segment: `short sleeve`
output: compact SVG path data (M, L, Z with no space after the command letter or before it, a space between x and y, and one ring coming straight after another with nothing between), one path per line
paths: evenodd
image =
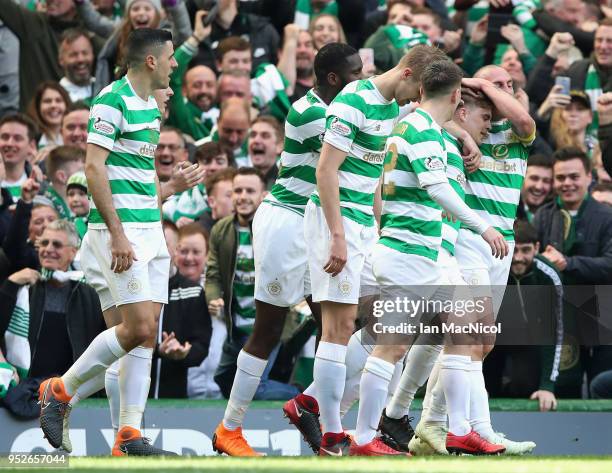
M355 138L358 132L365 124L365 100L356 94L350 93L338 95L328 108L326 115L326 127L324 141L343 151L348 153Z
M406 155L418 180L419 187L424 188L431 185L441 183L447 183L448 179L446 173L445 154L446 152L442 141L442 137L439 133L432 129L427 129L420 132L410 125L405 132L405 143L402 147L401 153Z
M113 149L114 143L122 128L124 109L124 103L120 97L113 94L106 94L96 98L91 109L89 118L87 142L98 145L110 151Z

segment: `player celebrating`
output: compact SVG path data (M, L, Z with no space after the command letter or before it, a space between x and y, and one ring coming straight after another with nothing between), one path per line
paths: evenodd
M374 286L369 255L377 237L374 213L374 205L384 160L384 144L399 116L399 107L418 98L421 73L426 64L435 58L445 57L443 52L428 46L416 46L405 55L396 67L374 78L354 82L346 86L328 108L324 141L316 173L317 187L306 207L304 225L306 238L310 243L307 248L312 287L313 301L322 303L322 336L316 353L314 365L314 387L324 432L319 455L347 455L351 443L341 427L340 404L345 382L347 344L353 332L361 286Z
M356 50L346 44L332 43L322 48L315 57L314 68L318 84L292 106L285 125L285 144L278 178L270 193L259 208L253 222L255 269L255 292L256 314L254 329L238 357L236 374L223 420L216 429L213 439L213 447L218 451L233 456L253 456L257 455L243 437L241 427L247 409L256 391L272 350L279 342L288 308L310 294L303 220L304 209L315 186L315 171L321 146L321 137L325 131L325 114L329 103L345 85L361 76L362 62ZM310 406L317 402L308 395L299 395L293 408L294 422L299 422L309 434L313 448L318 448L320 434L317 414ZM321 310L311 304L313 315Z
M126 50L128 71L126 76L103 89L93 102L89 123L87 156L85 170L92 199L88 230L83 242L81 263L88 280L98 292L107 325L112 327L98 335L84 353L63 376L44 381L40 388L41 413L40 420L44 434L56 449L62 442L63 422L67 404L80 386L86 383L95 383L108 367L119 359L118 390L120 394L119 427L112 455L162 455L171 453L153 447L140 435L140 426L149 388L152 353L155 346L157 323L162 304L166 303L170 260L161 225L160 192L154 164L154 154L159 135L161 115L152 92L157 89L166 89L169 85L169 75L176 66L173 56L172 35L167 31L144 28L133 31L128 38ZM117 317L122 322L115 325Z
M442 209L455 216L470 228L474 228L490 246L494 256L506 256L507 248L502 235L477 216L453 190L446 176L446 153L441 126L451 120L460 100L462 71L447 58L427 65L422 75L422 98L420 107L398 124L388 141L383 190L383 206L381 220L381 236L372 254L374 275L384 290L386 286L407 288L420 285L440 286L451 283L437 262L442 242ZM360 401L356 434L350 450L351 454L371 456L385 454L378 446L383 443L375 437L378 423L396 362L404 356L407 345L377 345L367 359L360 385ZM442 365L445 370L444 384L445 392L465 390L467 372L464 367L470 363L469 356L446 354L442 356ZM467 418L468 414L465 403L459 402L462 396L452 396L459 401L450 405L451 419ZM439 288L433 287L426 296L436 295ZM407 314L397 314L404 319Z

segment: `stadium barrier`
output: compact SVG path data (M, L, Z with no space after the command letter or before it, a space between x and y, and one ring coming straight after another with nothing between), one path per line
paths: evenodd
M610 428L612 424L612 401L584 400L560 400L557 412L539 413L536 401L500 399L493 399L490 404L494 427L514 440L534 440L537 444L535 455L612 455ZM226 401L175 400L150 400L144 418L145 434L156 446L185 455L214 455L211 444L212 433L223 415ZM283 418L281 409L283 402L254 402L245 419L245 436L254 448L269 455L297 456L313 454L296 429ZM71 438L74 456L107 455L113 442L108 406L106 399L90 399L80 403L71 414ZM20 421L0 407L0 455L11 452L49 452L54 450L43 437L37 420ZM347 414L346 425L354 426L358 409L354 408ZM413 402L415 426L420 414L421 400Z

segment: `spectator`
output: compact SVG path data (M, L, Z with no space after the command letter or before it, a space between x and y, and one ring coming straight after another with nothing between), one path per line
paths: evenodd
M233 152L234 161L236 162L237 167L247 166L251 163L248 156L247 139L250 121L249 104L244 100L236 97L232 97L223 102L221 106L221 110L216 130L208 137L195 143L199 146L209 141L216 142L229 151Z
M232 198L235 214L220 221L211 232L209 258L206 273L206 283L205 287L210 313L215 314L224 314L228 335L223 347L222 357L215 375L215 381L220 387L224 397L228 398L236 370L236 361L238 354L252 329L255 315L254 290L254 270L251 223L255 213L265 194L265 180L260 172L252 168L238 169L233 181ZM298 388L267 379L276 357L277 349L271 357L254 399L288 399L299 393Z
M589 96L593 113L593 120L592 129L596 130L598 126L597 105L597 101L600 95L604 92L612 91L612 82L608 72L612 63L612 19L606 18L601 21L599 26L595 32L594 43L594 53L591 57L575 62L571 65L567 73L571 80L571 85L572 89L582 90Z
M555 149L567 147L576 147L587 153L587 156L592 157L593 151L597 143L597 139L587 132L593 120L593 114L589 98L584 92L572 90L570 93L570 103L564 107L556 107L552 113L550 124L550 129L551 143Z
M591 195L593 199L600 203L605 204L612 207L612 183L607 182L605 183L600 183L595 185L591 191Z
M66 189L68 205L74 217L74 225L81 240L87 231L88 216L90 206L88 196L88 189L87 180L83 171L79 171L71 175L68 179Z
M58 215L52 203L46 198L36 197L41 184L34 178L28 178L21 187L21 198L17 203L15 211L2 246L5 253L9 258L11 263L11 273L27 267L38 270L39 264L38 254L35 244L48 224L58 219Z
M562 322L563 298L563 289L559 275L545 259L538 256L539 248L537 231L528 222L517 220L514 225L515 245L508 281L508 290L513 299L520 298L523 304L513 304L512 308L519 307L522 311L521 317L502 309L498 320L503 324L506 314L513 319L507 321L507 326L518 333L529 333L530 337L520 339L531 345L516 345L518 339L512 340L513 345L498 345L486 359L484 365L487 389L492 397L519 397L539 400L540 411L554 410L557 406L556 396L565 397L574 397L580 388L580 381L562 371L563 367L559 356L554 356L561 353L563 338ZM556 344L541 346L550 334L538 333L537 327L550 327L552 323L556 328ZM550 313L543 313L542 302L551 298Z
M336 16L328 14L320 14L311 21L309 28L309 32L313 40L313 44L316 50L320 50L324 45L334 42L347 43L346 37L341 24Z
M537 229L542 253L556 268L562 275L565 284L607 284L612 278L612 210L591 198L587 193L591 178L591 163L584 152L575 148L563 148L554 153L553 185L558 198L542 206L538 211L534 219L534 225ZM570 216L569 222L562 216Z
M153 362L156 369L152 369L151 378L150 398L187 398L188 368L199 366L209 353L209 347L212 331L210 318L204 293L200 281L206 259L206 239L200 226L195 223L182 227L179 231L178 242L174 259L179 272L170 278L169 285L168 303L165 307L160 318L158 343Z
M453 54L458 51L461 42L462 30L456 31L444 30L442 26L442 20L436 13L427 8L420 7L412 10L412 20L409 25L426 34L432 44L442 49L448 54ZM390 10L390 21L397 25L399 21L404 20L405 15L398 16L399 12ZM394 10L404 9L409 11L410 7L402 4L395 4Z
M28 159L33 157L36 153L38 129L36 125L28 116L21 114L11 114L0 119L0 152L4 166L5 174L0 184L3 189L7 189L15 202L21 197L21 188L23 184L30 175L31 169Z
M529 156L527 163L527 168L521 191L521 201L517 213L517 219L523 219L532 222L535 214L538 209L550 199L552 189L553 175L552 169L553 165L552 159L548 156L537 154Z
M299 32L295 53L295 84L293 88L293 93L289 99L292 103L305 95L308 90L314 86L314 59L316 52L313 42L312 37L308 31L303 30Z
M160 132L159 141L155 153L155 169L160 182L167 182L171 179L173 171L178 164L187 161L188 157L188 153L186 148L184 139L181 132L176 128L164 126Z
M206 190L208 198L209 209L207 209L200 215L199 222L206 232L210 234L214 225L220 220L231 215L233 211L232 196L232 184L236 171L233 167L219 171L206 179Z
M525 88L527 80L526 79L526 72L523 64L522 59L516 49L512 47L508 47L502 56L499 65L508 72L512 79L516 89L521 89Z
M98 94L102 89L116 78L125 73L124 54L129 33L135 29L146 27L170 29L168 23L161 20L162 6L160 0L127 0L124 18L119 26L115 27L111 21L102 27L101 14L91 18L82 17L88 28L104 37L108 38L97 59L94 89L94 96ZM192 31L184 4L181 0L165 0L168 13L171 19L173 39L177 44L181 44L188 38Z
M237 70L230 70L220 75L218 82L217 91L217 98L221 108L226 101L231 98L238 98L243 100L250 104L253 100L251 89L251 84L248 72Z
M92 76L93 71L94 57L93 46L87 30L73 28L63 32L60 42L59 57L59 63L63 70L64 74L59 83L66 91L69 95L72 102L91 99L93 95L93 84L95 80Z
M235 164L233 161L233 156L216 142L208 142L196 149L195 158L199 165L205 169L206 177L209 178L218 171L231 167L235 168Z
M27 113L36 123L42 133L37 146L41 149L47 145L59 145L63 144L61 134L61 126L63 117L71 102L67 93L57 82L45 81L40 84L36 89L35 94L28 107Z
M213 70L201 64L187 70L189 62L197 51L198 46L210 33L210 27L205 28L202 22L204 11L198 11L194 23L194 33L174 52L178 67L171 73L170 84L174 94L170 101L170 110L167 125L174 126L190 136L197 141L209 135L218 118L219 110L215 105L216 99L216 75Z
M63 73L58 61L59 38L64 30L80 26L73 0L48 0L46 10L41 13L31 11L12 0L0 0L0 20L19 38L19 57L20 73L19 78L20 102L20 110L24 109L35 94L36 89L42 81L57 81L62 77Z
M75 274L68 271L77 251L79 240L73 225L65 220L58 220L49 224L42 234L38 247L38 256L43 275L31 268L22 269L12 274L0 287L0 333L4 336L7 332L12 332L11 327L23 322L20 318L24 312L15 310L29 307L28 338L30 353L19 353L18 358L25 361L25 366L18 366L22 381L26 375L33 377L46 377L63 372L79 357L95 337L106 328L98 297L94 289L82 281L82 273ZM47 336L38 338L42 332ZM19 292L24 290L24 296Z
M589 55L593 49L593 35L592 31L583 30L581 26L586 18L586 14L585 2L581 0L547 0L542 2L544 6L544 10L538 10L533 12L533 18L535 19L537 28L550 37L559 31L570 33L575 40L577 47L581 50L585 57Z
M60 146L50 151L46 164L47 174L50 184L45 191L44 196L51 201L60 218L65 219L69 219L73 216L67 201L67 185L69 177L75 173L83 170L85 161L85 152L80 148L69 146Z
M251 46L247 40L242 37L232 36L221 40L216 50L216 67L220 74L232 70L237 70L245 72L250 75L253 68Z
M89 108L83 101L78 101L69 106L64 115L62 120L61 131L62 140L64 145L79 147L85 151L87 146L87 135L89 115Z
M252 122L250 129L248 142L249 158L254 168L258 170L264 177L267 191L271 189L277 178L279 170L276 164L283 149L284 132L279 122L272 116L261 115Z

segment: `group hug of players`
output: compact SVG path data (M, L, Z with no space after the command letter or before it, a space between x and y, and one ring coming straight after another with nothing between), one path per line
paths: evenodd
M258 456L242 435L243 419L281 333L288 308L305 298L322 327L316 352L312 385L284 405L283 411L318 455L360 455L367 456L464 453L477 454L525 454L536 448L534 442L514 442L492 429L481 362L492 347L492 340L484 338L470 344L456 344L443 335L422 339L402 338L396 343L365 343L365 333L354 330L359 305L392 287L425 298L456 298L455 290L470 288L467 294L486 303L481 319L492 324L504 292L491 290L506 285L513 248L513 226L530 145L535 137L535 125L523 103L514 97L511 76L498 66L486 66L469 79L441 50L423 44L410 49L393 69L369 79L360 79L363 65L357 51L345 44L333 43L322 48L315 57L316 86L292 105L285 126L285 143L277 182L258 209L253 222L256 316L254 330L238 356L236 375L223 419L213 435L213 449L231 456ZM117 428L113 455L171 455L149 444L140 433L156 331L156 316L167 299L169 259L159 218L158 184L152 157L141 152L158 132L162 117L151 92L168 87L168 75L176 65L168 33L144 29L130 35L128 75L105 88L94 102L90 118L87 163L96 218L82 244L84 272L99 293L109 329L99 334L64 376L47 380L40 386L41 428L52 445L70 450L68 420L73 405L105 386L109 392L109 373L117 373L109 399ZM407 416L415 393L427 380L427 390L420 422L413 431ZM355 435L345 433L341 417L358 398L359 406ZM434 323L446 314L430 318L423 312L414 321Z

